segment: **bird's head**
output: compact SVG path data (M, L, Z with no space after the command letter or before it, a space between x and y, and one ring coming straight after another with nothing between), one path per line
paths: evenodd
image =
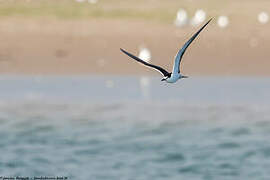
M162 81L166 81L168 79L167 75L166 77L164 77L160 80Z

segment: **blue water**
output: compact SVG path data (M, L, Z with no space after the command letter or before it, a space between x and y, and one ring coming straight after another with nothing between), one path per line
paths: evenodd
M167 84L160 82L160 78L151 78L142 83L139 77L95 76L60 76L56 77L12 76L1 76L0 84L0 176L66 176L70 179L124 180L175 179L209 180L213 179L224 180L232 179L259 180L270 179L270 78L249 78L219 77L191 78L180 81L176 84Z

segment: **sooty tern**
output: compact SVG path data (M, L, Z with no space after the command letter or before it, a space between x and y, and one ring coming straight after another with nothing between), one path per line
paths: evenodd
M164 76L161 81L165 81L169 83L174 83L179 79L186 78L189 76L185 76L180 73L180 64L183 56L186 50L192 42L199 34L208 24L212 19L211 19L203 26L190 38L178 52L175 58L174 63L173 69L171 73L167 72L166 70L159 66L148 63L124 50L120 48L121 51L130 57L141 63L146 66L154 69L158 71Z

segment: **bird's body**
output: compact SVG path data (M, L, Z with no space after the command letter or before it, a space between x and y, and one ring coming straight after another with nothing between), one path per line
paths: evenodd
M167 79L166 76L164 80L169 83L174 83L180 79L185 78L187 78L187 76L185 76L179 73L172 73Z
M190 38L178 52L175 58L174 63L173 69L171 73L168 72L164 69L162 67L151 64L137 57L122 49L120 49L121 51L130 57L134 59L138 62L146 66L154 69L160 72L163 76L162 80L160 81L165 81L168 83L174 83L180 79L185 78L187 78L187 76L182 75L180 72L180 64L183 56L185 52L188 47L192 42L207 25L212 19L211 19L203 26Z

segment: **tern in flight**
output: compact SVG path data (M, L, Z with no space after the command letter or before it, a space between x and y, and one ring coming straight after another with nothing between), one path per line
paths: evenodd
M178 80L184 78L188 78L188 76L185 76L180 73L180 64L183 56L186 50L192 42L199 34L208 24L212 19L211 19L203 26L190 38L178 52L175 58L174 63L173 69L171 73L170 73L161 67L156 65L151 64L139 58L120 48L121 51L130 57L141 63L146 66L154 69L160 72L163 76L162 80L160 81L165 81L169 83L174 83Z

